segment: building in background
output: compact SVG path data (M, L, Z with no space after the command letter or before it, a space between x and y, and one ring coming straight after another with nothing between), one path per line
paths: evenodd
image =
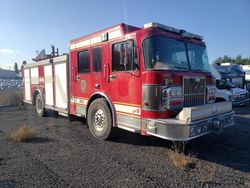
M6 70L0 69L0 90L4 90L2 89L6 88L21 87L22 80L20 76L14 71L10 70Z

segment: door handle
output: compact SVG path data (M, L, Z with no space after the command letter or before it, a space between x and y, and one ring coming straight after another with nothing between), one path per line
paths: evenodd
M96 85L95 83L95 88L98 89L100 89L100 84L98 82Z
M76 78L78 80L80 80L80 75L77 75Z
M73 81L76 81L76 72L75 67L72 67L71 70L71 77Z
M106 63L104 66L104 78L108 83L110 80L110 76L109 78L110 70L109 63Z
M116 75L109 75L109 78L112 80L116 79Z

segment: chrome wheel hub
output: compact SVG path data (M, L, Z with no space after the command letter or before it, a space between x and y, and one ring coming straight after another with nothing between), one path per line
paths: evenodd
M96 130L98 131L102 131L104 129L105 123L105 117L104 112L100 109L98 109L95 114L94 119L94 125Z

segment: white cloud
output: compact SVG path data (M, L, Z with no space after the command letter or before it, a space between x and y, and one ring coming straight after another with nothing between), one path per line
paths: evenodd
M15 50L9 49L5 48L7 49L0 49L0 53L9 54L19 53L20 51L19 50Z

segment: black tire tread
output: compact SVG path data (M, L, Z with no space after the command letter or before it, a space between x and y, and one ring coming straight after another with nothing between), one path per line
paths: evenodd
M37 101L37 98L40 97L43 105L43 109L41 113L39 114L36 109L36 102L35 103L35 108L36 112L39 117L44 117L46 115L45 104L43 98L40 94L37 94L36 96L36 100L35 101Z
M108 102L104 98L100 98L95 100L90 104L90 105L88 109L87 119L87 123L91 133L93 136L101 140L108 140L112 138L113 138L114 134L113 126L112 122L113 122L112 118L112 114L108 106ZM97 136L93 131L91 123L92 122L91 115L92 110L96 108L97 107L99 107L102 106L105 112L107 121L108 122L110 123L106 125L109 127L105 130L108 132L105 132L103 136Z

